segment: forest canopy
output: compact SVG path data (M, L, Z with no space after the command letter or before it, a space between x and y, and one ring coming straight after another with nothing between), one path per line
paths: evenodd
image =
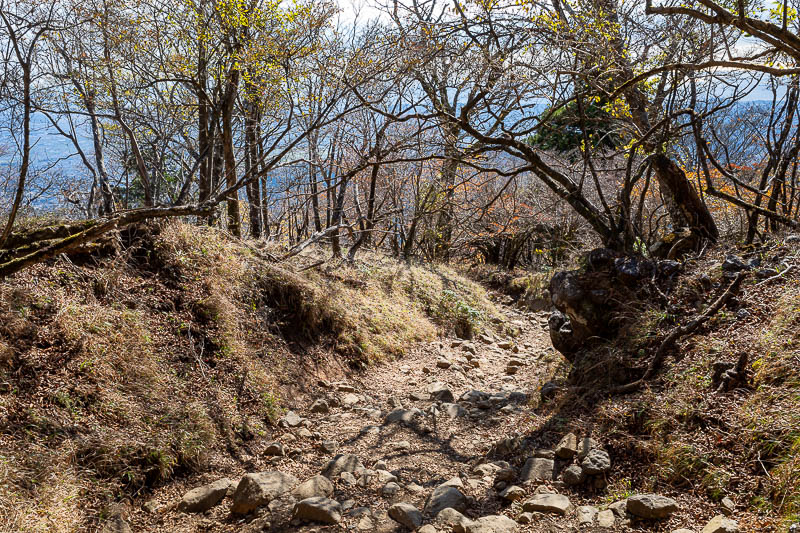
M363 246L380 247L400 257L440 261L463 254L505 267L553 261L580 237L617 250L674 257L730 234L751 243L782 228L798 228L800 217L798 110L800 39L797 1L555 0L383 1L363 11L331 2L243 0L1 0L0 9L1 72L0 277L88 243L121 226L150 218L181 217L226 229L231 235L278 242L290 255L317 240L329 243L333 255L352 259Z

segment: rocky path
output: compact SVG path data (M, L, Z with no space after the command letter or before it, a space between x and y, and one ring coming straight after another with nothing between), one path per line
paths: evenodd
M532 422L530 406L537 401L555 359L546 330L546 315L508 310L507 324L520 331L515 337L484 335L470 342L450 338L419 347L403 359L374 367L355 381L336 383L321 382L313 397L297 399L295 409L285 413L271 442L264 442L244 468L225 477L210 473L191 487L167 487L141 508L109 522L109 533L130 524L131 531L296 531L301 532L346 531L383 532L398 531L487 533L627 530L636 517L659 520L676 510L678 502L651 494L610 505L594 490L595 500L566 490L568 485L601 485L611 464L608 453L594 440L567 434L555 449L515 451ZM733 522L719 516L719 525L701 530L706 533L735 531Z

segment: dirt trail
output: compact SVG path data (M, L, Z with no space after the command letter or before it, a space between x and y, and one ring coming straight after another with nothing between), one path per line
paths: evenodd
M433 488L453 478L459 478L470 503L465 514L471 518L502 513L514 518L520 513L519 502L512 507L499 496L493 473L473 470L475 466L494 460L493 444L504 439L524 436L532 422L529 404L538 400L540 387L547 378L553 351L546 328L546 314L526 312L504 306L506 325L520 329L516 337L482 336L470 342L447 338L417 347L402 359L378 365L344 383L320 383L318 390L308 397L289 402L293 410L283 418L271 439L284 445L285 456L269 457L263 453L270 440L264 439L247 463L208 473L185 484L175 484L157 491L149 504L160 509L150 513L137 508L129 516L134 531L407 531L387 515L388 508L395 502L409 502L422 510ZM305 524L290 520L292 501L275 501L255 517L239 518L230 515L230 498L203 514L185 514L171 508L187 490L226 476L237 481L243 473L276 470L290 474L302 481L320 473L335 455L355 454L372 473L366 478L345 475L333 478L335 489L332 498L343 504L342 521L336 525ZM573 528L574 516L558 517L538 515L535 523L518 526L517 531L564 531ZM316 400L324 400L328 412L313 413L311 407ZM385 484L392 481L387 472L397 479L397 493ZM523 484L529 496L540 483ZM316 409L326 410L319 402Z

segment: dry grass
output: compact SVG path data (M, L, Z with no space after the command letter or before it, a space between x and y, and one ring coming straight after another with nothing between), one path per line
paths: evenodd
M212 459L217 467L236 456L249 439L269 437L269 426L280 414L283 394L295 395L331 357L345 363L333 370L401 355L416 342L433 339L441 331L481 331L500 315L480 287L447 268L410 265L366 251L355 264L332 262L301 272L303 267L326 256L324 250L311 250L283 265L263 260L263 252L209 228L172 223L156 229L139 229L137 239L119 257L105 258L101 267L77 266L62 258L0 283L0 405L0 523L14 531L71 531L91 529L108 503L140 494L181 474L203 471Z

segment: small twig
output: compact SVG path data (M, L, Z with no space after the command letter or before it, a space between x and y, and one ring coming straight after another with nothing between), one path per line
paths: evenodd
M791 271L798 265L792 264L787 268L776 275L768 278L760 282L755 285L757 287L766 284L770 282L781 278L785 275Z
M327 262L323 259L316 262L312 264L302 268L297 271L298 273L301 272L315 268L322 265Z

